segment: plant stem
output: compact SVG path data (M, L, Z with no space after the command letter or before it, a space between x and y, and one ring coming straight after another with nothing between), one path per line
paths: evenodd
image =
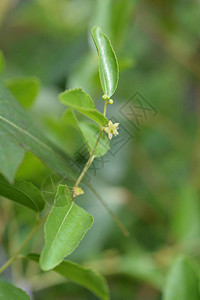
M103 130L101 127L99 135L96 142L91 154L83 170L77 180L75 184L75 187L79 185L80 182L84 176L88 169L92 163L94 158L94 154L98 144L103 131Z
M74 186L75 187L77 187L81 181L87 171L92 163L94 158L96 157L94 155L100 139L103 132L103 127L101 127L100 130L97 140L91 154L90 155L90 156L85 166L77 180ZM109 101L105 101L104 107L104 111L103 114L105 118L106 114L106 113L108 102Z
M99 200L107 211L108 213L111 217L115 223L124 235L124 236L128 237L130 234L120 220L114 212L112 211L104 200L97 192L93 187L93 186L87 183L85 183L88 187L94 194Z
M103 114L105 118L106 115L107 108L108 102L108 101L105 101L104 107L104 111Z
M22 244L9 260L0 268L0 274L9 266L11 265L13 261L14 261L24 248L32 237L37 230L40 225L45 221L47 217L46 217L42 219L37 221L37 222L30 233L28 235Z

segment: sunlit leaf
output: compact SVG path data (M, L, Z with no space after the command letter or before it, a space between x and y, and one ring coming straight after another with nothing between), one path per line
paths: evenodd
M70 107L75 109L85 115L89 118L93 120L102 126L106 126L108 122L106 118L103 115L103 114L96 110L93 102L89 95L86 94L81 88L77 89L68 90L60 94L59 97L60 101L64 104Z
M38 93L39 89L39 82L37 78L17 78L15 79L7 80L6 85L15 97L24 108L29 108L33 103Z
M30 299L26 293L22 290L16 287L9 283L2 281L0 281L0 299L5 300L28 300Z
M55 199L54 205L51 211L45 224L44 230L45 236L45 244L41 256L40 261L40 265L42 269L46 271L51 269L55 267L62 262L63 259L71 253L73 252L92 225L93 221L93 217L80 207L71 200L72 196L67 186L63 185L59 185Z
M43 208L45 203L41 193L40 192L31 182L22 181L16 180L14 184L11 184L4 179L0 174L0 195L5 197L11 200L30 208L31 209L35 211L41 211Z
M163 300L200 300L199 279L195 271L195 269L191 262L188 259L181 257L174 262L168 275L168 276L164 290L163 296Z
M119 75L119 71L117 59L114 51L111 45L109 38L104 34L103 33L100 28L95 26L92 30L92 36L98 52L99 58L99 71L102 88L104 92L104 94L110 98L114 93L116 89L118 83Z
M71 281L86 288L91 291L95 294L101 299L104 300L108 300L109 298L109 292L107 284L105 280L102 276L92 269L91 268L87 268L73 262L64 260L61 264L60 264L56 267L53 270L66 278ZM25 257L27 258L34 261L38 262L39 260L39 255L37 254L30 254Z

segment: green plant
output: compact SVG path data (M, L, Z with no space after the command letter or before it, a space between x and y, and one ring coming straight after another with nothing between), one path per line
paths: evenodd
M91 290L101 299L109 299L108 287L103 277L92 270L63 259L73 252L93 223L93 217L82 208L74 202L76 197L84 193L84 189L80 185L87 171L95 158L104 155L109 149L109 139L118 134L117 130L120 123L114 124L106 118L107 105L114 103L111 97L114 93L118 84L119 72L117 59L108 37L103 33L99 27L94 27L91 32L99 57L99 74L103 92L104 109L103 114L97 110L91 98L81 89L71 89L59 94L59 101L70 108L63 115L64 122L68 122L81 133L90 154L89 158L81 173L77 176L76 171L70 164L70 158L59 150L34 127L30 122L27 114L17 102L8 90L9 89L23 105L25 101L24 90L29 89L33 98L38 86L37 80L33 78L29 81L17 80L7 82L7 88L1 81L0 86L0 102L1 106L0 117L0 145L4 146L0 148L0 170L2 174L0 178L0 192L2 196L6 197L35 211L36 217L36 223L32 230L16 252L0 269L0 274L17 259L24 259L36 261L43 271L53 270L67 278ZM14 180L16 171L23 158L26 149L31 151L53 169L73 183L73 187L58 184L53 206L46 216L42 217L45 204L42 193L30 182ZM45 243L41 255L35 254L19 255L22 251L39 227L43 222ZM0 284L0 291L5 299L29 299L26 294L3 280ZM80 113L93 121L88 122L84 118L80 118ZM122 226L111 211L111 215L122 228Z

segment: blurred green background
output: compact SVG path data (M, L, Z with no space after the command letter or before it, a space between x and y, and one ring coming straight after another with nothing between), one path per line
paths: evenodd
M85 187L85 194L76 201L94 216L95 224L69 259L91 266L106 276L111 292L111 300L159 300L165 283L165 278L171 264L180 254L188 256L198 265L200 244L200 209L199 192L200 132L199 126L200 106L199 102L200 58L200 2L196 0L150 0L146 1L128 0L0 0L0 6L0 62L1 78L9 84L13 78L31 78L39 88L37 97L29 92L29 100L25 94L21 102L30 117L50 139L65 151L83 167L87 154L82 155L83 140L66 125L61 122L60 117L65 108L58 101L57 94L69 88L81 87L91 95L99 109L103 107L102 95L98 73L98 62L90 33L92 26L98 25L110 38L119 60L120 70L119 86L114 96L114 105L110 106L108 114L110 118L120 122L120 135L111 142L111 150L103 159L97 159L89 170L87 179L117 216L131 234L126 238L113 221L107 211L91 191ZM7 273L8 278L12 278L17 285L26 288L36 300L46 299L73 300L97 299L91 293L53 273L39 273L38 266L33 263L25 264L18 260ZM2 257L9 255L12 249L17 247L30 230L34 220L34 213L3 198L0 205L0 236ZM49 178L57 183L60 179L31 153L26 153L24 160L16 176L31 181L41 189L48 191L52 189ZM43 244L41 228L40 236L35 236L28 251L38 251Z

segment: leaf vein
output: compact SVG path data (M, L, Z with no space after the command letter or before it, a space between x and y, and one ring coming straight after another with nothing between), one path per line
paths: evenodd
M12 122L1 116L0 115L0 120L1 120L7 123L23 133L28 136L32 139L34 140L41 145L51 151L52 151L52 149L42 142L37 138L31 134L27 131L18 126Z

